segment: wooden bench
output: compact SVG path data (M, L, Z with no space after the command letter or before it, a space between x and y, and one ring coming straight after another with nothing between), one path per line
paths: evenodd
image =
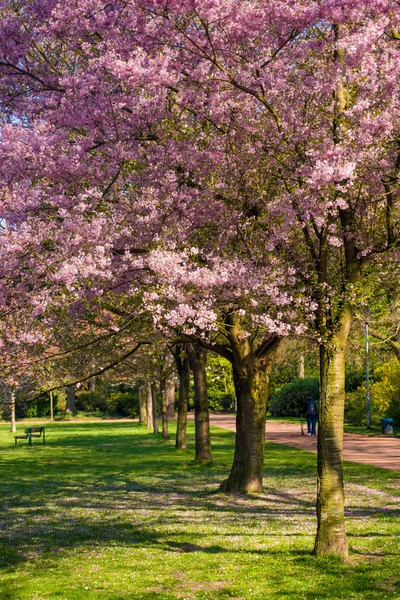
M25 433L20 435L16 435L14 436L15 442L15 446L17 446L17 440L20 439L28 439L28 442L31 447L32 445L32 438L38 438L42 437L44 446L45 444L45 427L30 427L25 429Z

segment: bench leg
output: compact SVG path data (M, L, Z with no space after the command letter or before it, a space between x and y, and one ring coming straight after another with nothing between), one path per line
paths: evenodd
M32 435L29 435L29 439L28 442L31 447L33 445L32 440Z

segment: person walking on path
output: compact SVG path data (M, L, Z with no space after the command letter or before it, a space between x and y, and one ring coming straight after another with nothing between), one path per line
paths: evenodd
M366 436L361 434L344 433L344 459L355 463L366 464L381 468L390 469L400 473L400 437L388 435L370 435ZM290 447L317 453L317 436L299 436L298 423L280 422L273 420L266 420L266 437L269 442L286 445ZM210 425L220 428L236 431L236 417L232 414L216 414L210 413Z
M310 396L307 399L305 409L305 413L307 424L308 436L316 436L316 425L318 417L318 409L316 401Z

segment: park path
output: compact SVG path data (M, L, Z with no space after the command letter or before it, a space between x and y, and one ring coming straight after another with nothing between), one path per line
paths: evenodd
M367 436L344 433L344 460L400 471L400 438L380 436ZM266 421L266 440L314 452L318 451L316 437L301 436L300 424L296 424L273 421ZM221 414L210 414L210 423L214 426L235 431L235 415Z

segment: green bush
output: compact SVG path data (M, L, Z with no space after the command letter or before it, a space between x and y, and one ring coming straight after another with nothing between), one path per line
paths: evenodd
M133 418L137 417L139 413L139 403L137 391L135 389L128 386L121 385L121 386L104 387L99 389L87 391L79 391L76 396L76 406L77 410L89 413L103 413L122 416L127 416Z
M306 379L297 379L290 383L284 385L273 394L269 409L272 416L288 416L299 417L304 414L306 400L309 396L318 402L319 396L319 380L316 378L310 378Z
M396 358L376 368L373 373L373 380L370 385L371 419L371 425L379 425L381 418L389 417L393 418L396 425L400 425L400 363ZM364 383L354 392L346 394L345 411L345 421L354 425L361 425L366 423L366 388Z
M107 394L102 390L91 390L89 391L80 391L76 393L75 403L77 411L92 412L107 412Z
M229 362L225 359L218 355L210 354L207 360L207 388L210 410L215 411L233 411L235 394L232 373L232 368Z
M366 391L365 384L353 392L346 393L345 402L345 413L344 418L346 423L357 426L366 426ZM374 426L379 426L380 420L384 415L374 403L371 396L371 424Z
M209 406L210 410L215 411L223 411L225 412L234 410L234 398L232 395L222 394L216 394L211 397L209 395Z
M139 402L138 395L130 391L126 392L117 391L112 393L111 393L107 400L107 412L113 414L117 414L123 416L127 416L131 418L136 418L139 414Z
M32 399L21 391L17 390L16 397L16 419L33 418L47 418L50 414L50 401L48 393L44 393L39 396ZM54 414L57 414L57 400L58 396L54 393ZM7 405L6 408L6 412L9 419L9 410Z
M353 369L346 370L345 383L345 393L355 392L360 386L362 386L365 380L365 370Z

